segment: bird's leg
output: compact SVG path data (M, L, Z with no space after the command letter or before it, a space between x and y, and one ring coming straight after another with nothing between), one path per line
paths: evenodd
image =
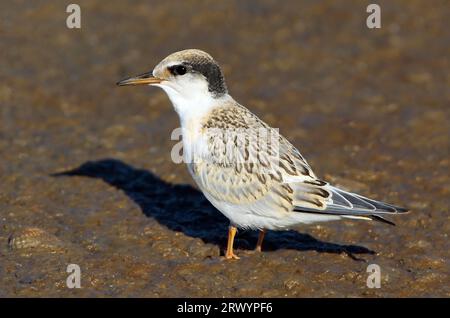
M228 239L227 250L225 256L226 259L239 259L239 257L235 254L234 253L233 248L234 238L237 231L237 228L231 225L229 226Z
M266 231L263 229L259 231L259 234L257 244L255 250L257 252L261 252L262 244L263 240L265 236Z

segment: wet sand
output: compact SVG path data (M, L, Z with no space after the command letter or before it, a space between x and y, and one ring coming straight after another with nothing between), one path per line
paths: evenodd
M5 1L0 4L0 49L2 62L0 78L0 296L52 296L229 297L367 297L450 296L449 233L449 202L450 32L447 21L450 11L447 1L378 1L382 8L382 29L366 29L366 3L359 1L282 1L260 1L255 3L236 1L179 1L170 5L167 1L78 1L82 9L82 30L66 29L65 3L57 1ZM171 162L170 152L175 142L169 136L179 121L164 93L156 88L117 88L115 82L124 77L147 71L169 53L186 48L200 48L212 54L223 67L230 93L298 146L318 176L339 186L381 200L411 208L414 212L394 219L396 227L375 223L349 221L300 227L299 231L269 232L261 254L252 253L257 234L250 231L239 231L235 245L242 260L227 262L221 256L226 243L227 221L196 189L184 165ZM66 267L73 262L81 267L81 289L66 288ZM381 267L381 289L367 289L367 265L375 263Z

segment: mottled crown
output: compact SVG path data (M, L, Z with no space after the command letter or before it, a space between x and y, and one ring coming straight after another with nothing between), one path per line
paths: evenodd
M220 96L225 94L228 92L223 74L221 68L211 55L201 50L195 49L188 49L173 53L164 59L161 63L165 64L180 63L188 68L188 72L198 73L204 76L208 83L208 90L216 96Z

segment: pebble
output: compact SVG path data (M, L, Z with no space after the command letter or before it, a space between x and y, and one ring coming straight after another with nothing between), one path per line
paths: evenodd
M34 227L27 227L10 235L8 241L8 245L10 249L15 250L22 250L36 248L55 251L63 246L62 242L55 236L49 233L42 229Z

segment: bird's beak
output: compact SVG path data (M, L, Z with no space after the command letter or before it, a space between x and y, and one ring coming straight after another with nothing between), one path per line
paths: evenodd
M127 78L116 83L118 86L135 85L148 85L161 83L163 80L159 78L153 77L152 72L148 72L134 77Z

